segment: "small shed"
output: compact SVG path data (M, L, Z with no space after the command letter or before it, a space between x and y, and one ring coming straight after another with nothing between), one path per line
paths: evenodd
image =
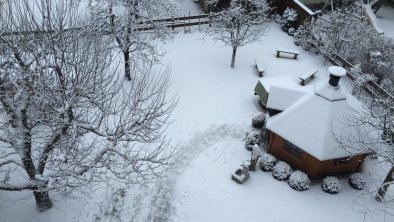
M263 78L259 79L254 89L255 95L258 95L259 99L259 103L261 104L263 108L267 108L266 107L271 86L275 86L288 88L290 89L299 87L293 79L289 77L285 76L281 77Z
M355 110L360 110L362 106L360 102L338 85L339 77L346 74L346 70L339 67L330 67L330 71L331 75L329 83L323 82L317 83L314 87L313 92L300 92L299 89L290 89L282 90L278 88L271 92L268 99L267 108L272 104L279 106L275 108L281 109L277 114L267 119L268 141L267 152L268 152L287 162L294 167L308 174L310 178L317 178L330 175L334 175L358 171L367 153L351 153L341 148L339 139L356 136L355 129L346 124L347 118L355 118L356 113ZM270 101L281 97L286 99L286 94L296 100L284 103L272 102ZM298 98L293 96L297 94Z

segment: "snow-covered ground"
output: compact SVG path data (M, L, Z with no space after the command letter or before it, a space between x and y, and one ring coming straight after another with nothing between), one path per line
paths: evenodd
M394 8L392 7L387 6L383 6L377 13L376 15L378 19L380 25L383 29L386 36L394 39Z
M192 139L186 142L184 147L196 155L181 173L177 180L174 196L176 211L173 221L250 221L258 219L270 221L315 221L317 216L321 221L330 221L334 219L352 221L361 221L365 217L354 204L356 192L347 185L346 179L342 180L344 188L340 194L331 196L322 192L319 184L313 184L311 190L304 192L295 192L286 183L274 180L270 174L258 171L251 174L251 179L243 185L239 185L230 179L231 173L245 160L250 159L250 153L244 149L243 136L250 127L251 118L260 111L252 91L258 79L254 65L254 58L261 58L266 70L263 78L279 76L291 76L296 82L302 73L314 67L320 69L317 77L308 84L328 80L327 67L320 58L303 52L298 60L275 58L275 48L297 49L290 37L283 33L276 24L273 24L261 42L239 49L235 69L229 68L231 52L229 48L222 47L206 38L202 40L204 35L197 33L177 36L172 46L167 48L166 60L172 61L173 74L173 89L177 89L181 98L180 102L174 113L175 121L169 132L175 136ZM371 221L380 221L389 216L380 214L366 217ZM349 85L345 78L344 85ZM377 207L375 203L371 207Z
M239 185L230 179L231 172L243 161L250 158L250 153L245 150L243 138L246 131L250 130L251 119L262 110L257 103L257 97L253 95L253 89L258 79L254 64L254 59L261 59L266 71L263 78L279 76L289 76L298 82L301 74L313 68L319 68L317 76L308 85L328 79L327 67L321 58L305 52L293 44L291 38L280 30L277 24L272 24L260 42L239 49L234 70L230 68L231 49L222 46L195 29L185 35L181 28L173 41L159 46L166 53L161 62L170 64L172 69L170 95L179 95L179 103L172 115L174 122L168 129L168 136L186 152L186 164L172 174L173 182L161 192L158 199L150 198L156 195L137 188L127 190L125 196L111 193L110 189L87 190L83 193L74 193L75 197L66 199L61 196L53 196L54 208L42 213L36 212L34 200L28 192L0 192L0 222L51 221L63 222L110 221L153 221L151 215L160 214L173 207L171 220L175 222L202 221L225 221L229 222L242 221L349 221L393 221L393 216L376 211L369 211L367 216L360 212L361 208L355 202L357 192L348 187L346 179L342 180L343 189L338 195L330 195L322 192L319 184L312 184L311 189L303 192L294 191L286 183L275 180L270 174L257 170L245 184ZM301 53L298 60L275 58L275 48L299 49ZM372 200L366 200L371 208L384 209L386 205L377 203ZM199 11L191 0L184 0L187 7ZM350 90L350 81L343 78L342 83ZM169 207L155 211L156 205ZM394 209L385 209L393 213ZM163 218L155 221L165 221Z

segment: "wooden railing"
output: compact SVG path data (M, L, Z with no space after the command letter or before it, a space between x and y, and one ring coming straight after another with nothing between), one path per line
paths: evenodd
M145 31L154 29L155 27L159 25L174 29L176 28L183 27L198 26L205 25L210 23L209 14L191 15L190 14L187 16L170 18L153 20L149 21L142 21L138 26L137 30L140 31Z
M209 14L191 15L187 15L181 17L167 18L163 19L149 20L139 22L135 29L137 31L147 31L155 29L157 27L162 26L173 29L183 27L199 26L206 25L210 23ZM54 33L54 30L48 30L46 31L39 30L35 31L24 31L6 32L0 33L1 36L24 35L36 34L49 33ZM72 28L64 29L64 31L77 31L83 28ZM103 34L112 34L108 31Z

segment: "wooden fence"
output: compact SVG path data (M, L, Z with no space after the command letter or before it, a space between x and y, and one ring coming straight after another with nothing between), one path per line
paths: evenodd
M138 32L139 31L146 31L151 30L158 26L163 26L174 29L176 28L185 27L197 26L206 25L210 23L209 14L191 15L190 14L187 16L171 18L153 20L151 21L146 21L140 22L140 23L137 27Z
M137 31L147 31L155 29L157 27L166 27L175 30L175 28L196 26L209 25L210 23L209 14L191 15L186 16L178 17L161 19L142 21L138 23L135 29ZM45 31L40 30L36 31L28 31L4 32L0 34L1 36L24 35L36 34L47 33L54 33L54 30L47 30ZM63 31L77 31L83 28L70 28ZM109 31L103 34L111 34Z

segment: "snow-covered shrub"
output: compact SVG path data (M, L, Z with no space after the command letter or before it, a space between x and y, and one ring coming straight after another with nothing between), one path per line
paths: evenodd
M260 166L261 170L266 171L264 172L269 172L273 170L273 168L277 162L277 159L272 155L267 153L263 153L260 158Z
M279 161L273 168L272 174L274 178L278 180L283 181L288 179L292 171L290 165L282 161Z
M288 35L293 36L294 36L295 32L295 28L292 27L288 29Z
M366 186L366 182L365 178L362 174L358 173L354 173L350 175L349 179L349 183L351 187L355 189L360 190L364 189Z
M337 177L329 176L325 178L324 178L322 182L322 187L323 191L324 191L330 194L335 194L339 192L341 188L341 184Z
M304 49L304 50L309 51L312 49L313 49L313 42L315 41L313 37L305 25L300 25L294 34L294 40L295 45L300 46Z
M294 26L294 23L297 19L298 15L296 10L291 8L287 7L282 16L281 22L282 30L286 31L287 32L289 28Z
M310 179L309 179L307 174L301 171L297 170L292 173L291 174L288 181L289 186L294 189L298 191L302 191L306 190L310 188Z
M280 24L282 20L282 16L278 14L276 14L275 17L275 22L279 24Z
M245 147L247 150L252 151L254 145L259 143L260 136L259 132L249 132L251 133L246 133L245 142Z
M261 129L265 124L265 122L266 118L264 114L259 114L259 115L253 118L252 121L252 127L259 129Z

